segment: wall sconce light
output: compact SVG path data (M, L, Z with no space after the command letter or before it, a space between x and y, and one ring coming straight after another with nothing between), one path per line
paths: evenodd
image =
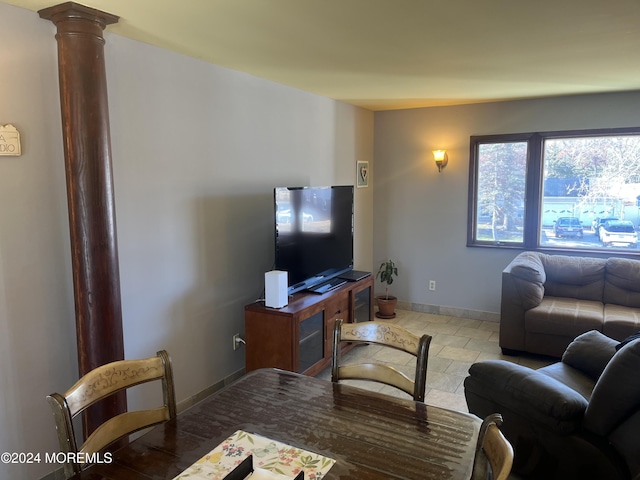
M445 150L434 150L433 153L434 159L436 164L438 168L438 171L441 172L443 168L447 165L448 161L448 156Z

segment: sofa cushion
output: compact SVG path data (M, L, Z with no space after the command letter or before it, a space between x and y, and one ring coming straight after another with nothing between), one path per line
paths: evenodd
M609 258L606 262L606 266L605 283L603 297L603 302L607 304L614 304L629 307L640 308L640 261L620 258Z
M617 341L604 335L598 331L593 330L578 336L567 348L562 357L562 362L575 368L583 372L595 381L599 378L608 363L616 352Z
M583 257L573 257L558 255L546 255L541 258L546 273L545 295L596 301L601 301L603 297L605 269L607 263L606 259Z
M634 340L619 350L607 365L595 386L589 403L586 410L584 420L584 427L591 432L603 436L607 436L625 420L640 408L640 383L637 378L640 370L640 340Z
M640 331L640 308L634 308L612 304L606 304L604 307L604 323L602 331L606 335L619 341L623 340L634 333ZM638 281L640 284L640 277Z
M603 306L601 302L559 297L545 296L540 304L525 313L525 331L530 332L570 337L574 338L583 333L590 330L602 331L603 315Z
M539 369L537 371L557 380L562 384L567 386L584 397L586 401L589 401L592 392L595 385L595 380L585 373L563 362L557 362Z

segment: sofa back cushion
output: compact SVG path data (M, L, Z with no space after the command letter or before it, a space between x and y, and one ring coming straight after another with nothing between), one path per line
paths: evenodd
M640 261L620 258L609 258L606 262L605 284L604 288L603 303L607 303L636 308L640 308Z
M614 355L605 368L595 386L584 416L584 427L591 432L603 436L607 436L624 421L640 409L640 381L638 381L638 372L640 372L640 340L634 340L623 347Z
M607 260L598 258L580 257L572 257L560 255L544 255L541 259L545 269L546 278L545 289L545 295L557 297L567 297L585 300L602 301L605 279L605 271Z

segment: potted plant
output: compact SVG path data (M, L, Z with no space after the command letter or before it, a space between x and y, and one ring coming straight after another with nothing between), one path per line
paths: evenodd
M396 317L395 308L397 302L397 297L388 294L389 285L394 282L394 276L398 276L398 270L394 262L390 259L381 264L376 276L380 281L380 282L385 284L385 294L376 296L378 311L375 315L379 318L388 319Z

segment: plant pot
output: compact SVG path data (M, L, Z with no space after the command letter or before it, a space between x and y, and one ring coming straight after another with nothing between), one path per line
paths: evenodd
M397 297L393 296L379 295L376 299L378 307L378 311L375 315L379 318L386 319L396 318L395 308L397 301Z

